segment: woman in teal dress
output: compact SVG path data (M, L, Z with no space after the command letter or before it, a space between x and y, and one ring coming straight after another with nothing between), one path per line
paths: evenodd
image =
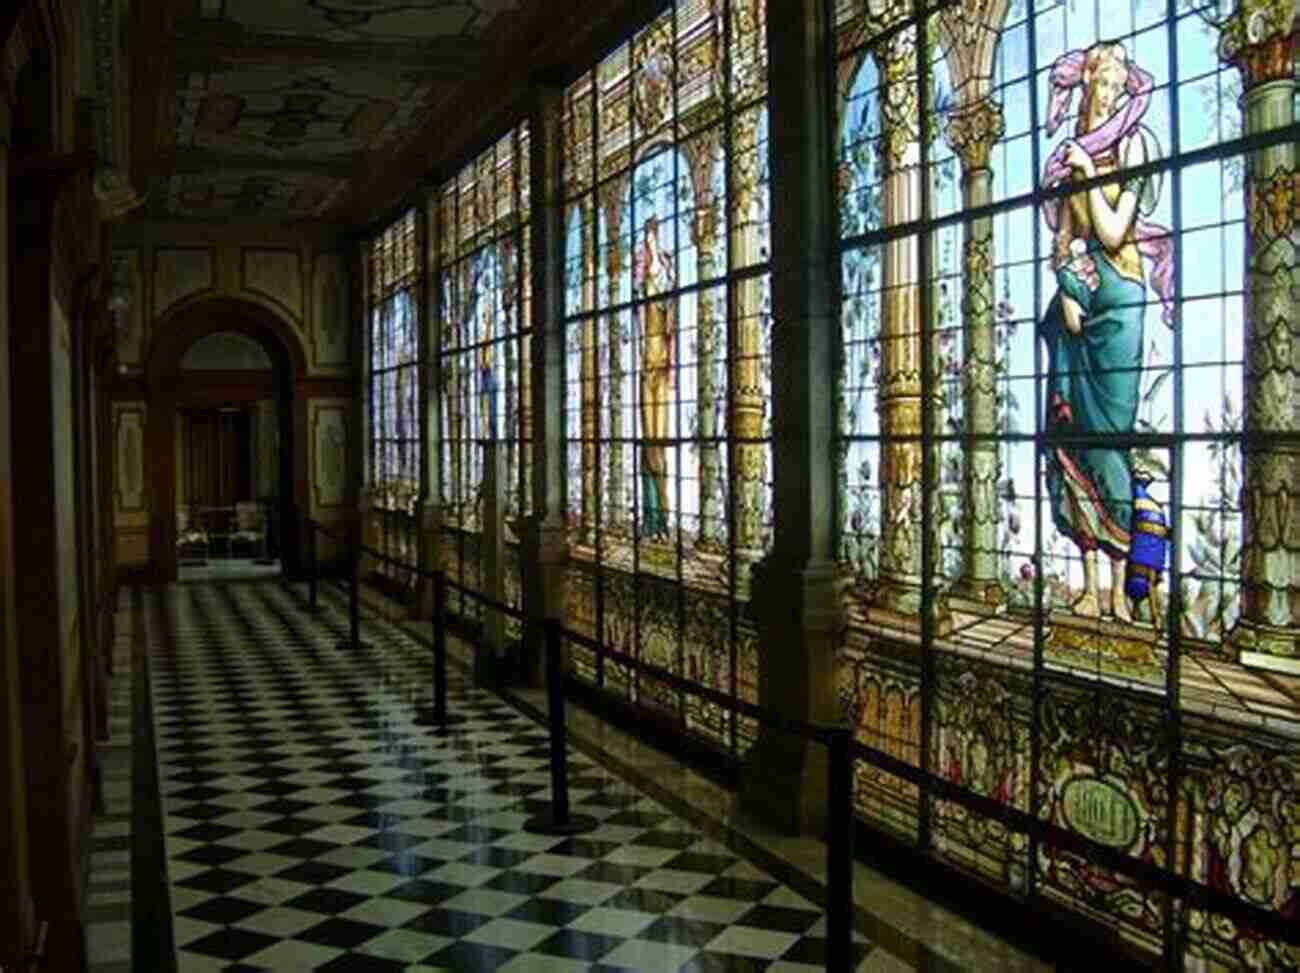
M1143 218L1154 208L1159 191L1150 174L1115 180L1048 201L1043 214L1053 234L1053 261L1058 287L1038 330L1048 350L1045 428L1049 434L1127 435L1134 430L1139 403L1143 360L1146 286L1143 280L1143 257L1151 263L1151 285L1170 308L1172 273L1167 232ZM1043 182L1045 188L1107 176L1151 162L1158 152L1154 136L1139 122L1150 100L1151 77L1128 60L1121 45L1105 43L1063 56L1054 66L1049 135L1060 125L1075 86L1084 90L1075 137L1061 144L1049 160ZM1084 568L1084 589L1072 608L1082 615L1110 614L1126 622L1132 618L1124 592L1124 567L1130 541L1132 482L1129 449L1123 446L1059 443L1047 449L1046 480L1056 527L1081 550ZM1098 577L1099 553L1104 553L1112 565L1109 603L1103 606Z

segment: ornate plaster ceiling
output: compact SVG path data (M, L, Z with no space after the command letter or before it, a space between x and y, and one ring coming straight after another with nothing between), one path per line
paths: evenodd
M354 41L422 41L481 33L496 15L516 9L518 0L352 0L202 0L202 15L205 19L224 20L250 30L335 43Z
M321 217L345 190L360 157L389 150L407 135L433 94L472 74L482 60L483 37L496 21L519 8L520 0L171 0L174 5L174 98L169 111L176 128L165 138L165 169L150 184L150 217L214 220L228 217L294 219Z
M465 152L481 129L509 123L531 74L549 70L618 16L657 4L660 0L606 0L599 4L547 0L135 0L132 10L132 69L133 181L149 198L140 218L247 223L313 220L353 224L371 219L453 152Z

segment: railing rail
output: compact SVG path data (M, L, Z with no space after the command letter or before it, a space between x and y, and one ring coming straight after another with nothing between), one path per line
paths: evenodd
M830 756L829 819L834 828L828 837L828 955L846 957L844 967L828 965L827 969L847 969L851 948L847 938L840 947L831 941L831 933L842 935L839 899L849 902L847 915L852 911L851 870L844 867L851 858L853 809L853 766L855 759L923 789L932 796L996 821L1009 831L1030 835L1049 847L1081 856L1148 889L1186 902L1189 907L1220 915L1250 927L1253 932L1300 947L1300 923L1183 875L1179 875L1016 808L975 793L853 738L850 728L839 724L817 725L806 723L700 684L605 645L552 619L559 636L596 654L599 659L614 662L765 726L826 745ZM444 666L445 662L445 591L451 588L489 608L523 621L524 613L447 577L445 571L429 571L352 541L352 611L356 630L356 567L362 553L379 560L401 564L443 591L441 603L435 605L435 645L442 629ZM309 529L340 537L309 518ZM847 825L839 805L848 802Z

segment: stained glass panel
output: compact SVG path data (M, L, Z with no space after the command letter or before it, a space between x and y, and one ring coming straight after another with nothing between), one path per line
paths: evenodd
M507 535L503 594L516 609L523 602L517 532L519 518L531 510L530 387L531 285L528 262L528 126L517 127L466 166L440 192L441 263L435 272L442 294L440 365L442 388L444 460L444 524L460 574L477 588L481 564L463 559L481 557L480 538L486 516L483 473L485 446L493 443L504 452L503 519ZM507 624L507 637L518 636L517 626Z
M864 741L970 790L1284 915L1296 915L1294 855L1287 866L1269 807L1296 806L1294 768L1278 755L1300 735L1294 692L1296 549L1273 532L1268 482L1286 466L1278 451L1298 447L1293 339L1290 274L1294 265L1294 139L1291 85L1261 85L1259 51L1272 50L1293 75L1294 50L1268 34L1266 15L1230 17L1237 4L962 0L934 14L909 1L881 5L835 0L835 75L842 308L837 414L839 558L849 581L841 686ZM1192 968L1286 968L1294 952L1222 917L1183 908L1079 857L1030 846L993 816L975 815L866 767L858 773L859 814L1020 895L1039 896L1105 924L1146 955L1163 954ZM1194 714L1207 715L1205 727L1183 734ZM926 700L929 725L909 701Z
M372 509L376 514L371 540L389 557L414 565L415 551L413 512L421 490L421 458L419 366L420 357L416 215L412 210L374 239L367 247L370 393L369 403L371 464L368 478ZM379 572L406 587L413 583L413 573L391 564L380 563Z
M569 524L572 555L583 564L583 595L571 604L575 622L598 616L600 637L611 647L728 693L738 693L737 647L751 564L770 546L770 306L764 3L753 0L680 0L569 87L565 112L567 415ZM731 718L614 662L575 665L576 674L653 713L657 718L733 753L739 746ZM751 651L745 691L754 689L757 658Z

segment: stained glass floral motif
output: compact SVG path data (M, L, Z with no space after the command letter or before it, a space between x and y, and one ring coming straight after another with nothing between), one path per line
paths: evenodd
M936 12L909 1L835 0L835 76L842 311L836 433L838 554L847 581L840 689L863 740L959 786L1285 916L1297 916L1294 828L1300 785L1295 769L1294 662L1297 546L1286 540L1276 490L1297 437L1290 278L1295 264L1293 94L1260 82L1294 73L1294 54L1268 4L963 0ZM1188 968L1290 969L1296 950L1221 915L1184 908L1080 857L1034 846L1008 827L864 767L856 791L862 817L1022 896L1040 897L1105 923L1143 954L1173 956Z
M738 646L753 643L745 612L749 566L770 546L770 394L765 4L759 0L681 0L568 88L563 122L566 225L566 454L571 552L578 566L570 570L571 624L587 626L610 646L725 692L753 698L756 667L737 667ZM613 663L603 666L575 655L576 673L676 727L732 752L747 747L753 734L738 735L731 719Z

